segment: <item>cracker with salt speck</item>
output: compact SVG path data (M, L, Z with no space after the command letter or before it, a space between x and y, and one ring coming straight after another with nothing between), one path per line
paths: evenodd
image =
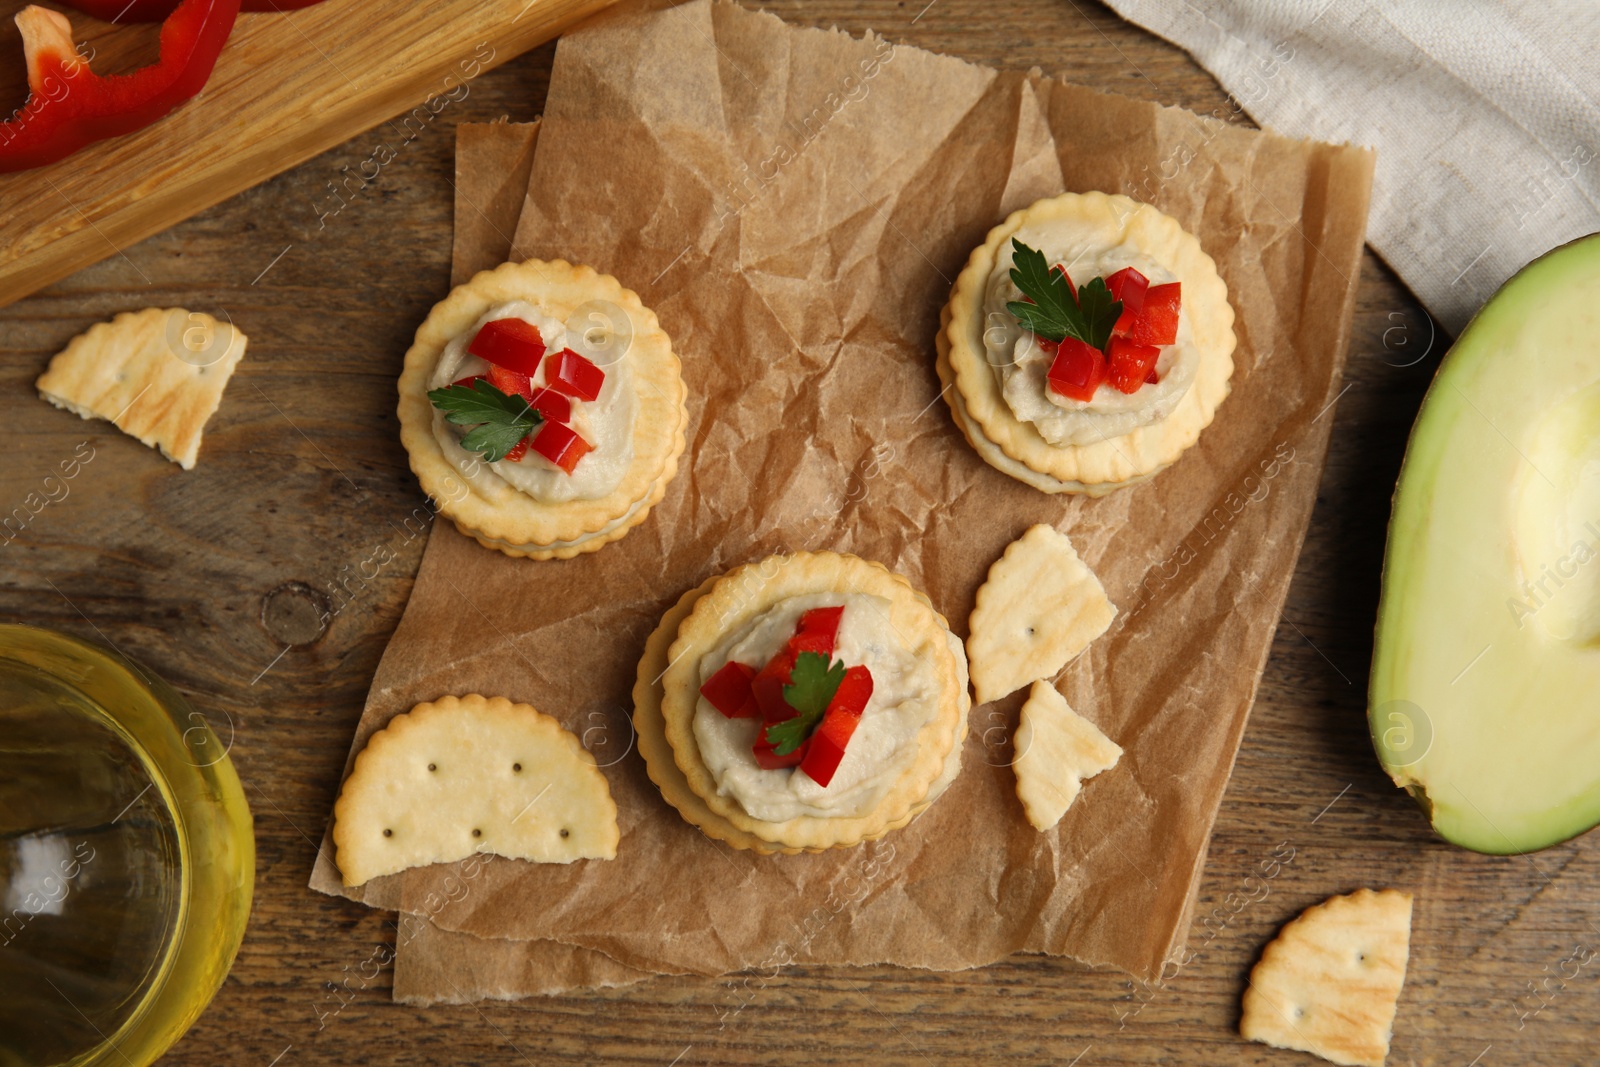
M1034 525L993 564L977 594L975 607L969 618L969 635L966 645L976 697L979 704L998 699L1038 679L1052 677L1108 628L1116 613L1101 584L1064 535L1048 525Z
M217 408L230 377L246 349L247 338L234 324L180 308L151 308L119 315L111 321L99 323L73 339L53 360L35 384L44 400L88 419L103 418L190 471L195 465L205 425Z
M615 857L619 836L616 808L607 781L577 737L529 705L474 694L424 703L396 717L367 741L342 789L335 807L335 861L347 886L412 867L459 860L480 852L550 864Z
M1411 894L1396 890L1373 891L1365 888L1310 907L1285 926L1261 954L1243 998L1240 1031L1245 1038L1278 1047L1305 1051L1346 1067L1382 1067L1389 1049L1392 1026L1407 967L1412 906Z

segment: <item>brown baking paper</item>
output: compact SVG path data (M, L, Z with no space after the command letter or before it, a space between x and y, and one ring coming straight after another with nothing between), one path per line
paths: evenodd
M616 860L559 866L492 859L415 870L344 891L325 848L312 886L425 916L445 931L526 940L560 966L541 938L599 951L631 969L707 973L794 962L968 968L1020 950L1066 955L1152 977L1182 949L1207 844L1314 500L1348 333L1370 187L1372 156L1354 149L1294 141L1013 71L1002 73L876 39L787 27L773 17L700 1L657 12L622 8L562 39L513 254L590 262L637 290L674 340L690 390L689 452L663 503L625 540L573 561L529 564L482 549L442 524L430 540L408 608L380 666L351 754L394 713L441 694L480 691L527 701L560 719L592 745L618 803L622 838ZM1036 521L1066 530L1121 609L1116 623L1058 682L1071 703L1126 749L1119 767L1096 778L1054 831L1034 832L1014 796L1008 738L1021 696L973 710L961 777L923 817L879 842L819 855L760 857L707 840L662 802L631 747L627 717L636 660L661 611L708 576L773 552L826 547L881 561L923 588L961 636L979 583L1006 545ZM1095 500L1043 495L982 464L952 424L931 365L939 310L967 254L1007 212L1062 189L1124 191L1175 215L1215 257L1238 314L1233 393L1197 446L1152 482Z

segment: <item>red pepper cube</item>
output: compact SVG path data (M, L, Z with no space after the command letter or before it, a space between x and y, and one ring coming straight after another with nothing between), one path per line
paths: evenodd
M1147 279L1142 273L1131 267L1126 267L1114 273L1106 279L1106 284L1114 300L1120 301L1123 305L1121 313L1113 329L1113 333L1126 333L1140 313L1149 284Z
M546 346L536 327L519 318L494 319L483 325L468 346L468 351L490 363L531 377L536 374L546 351Z
M605 379L605 372L583 356L569 349L564 349L560 352L551 355L545 359L545 372L548 387L583 401L592 401L598 398Z
M486 377L495 387L508 396L520 396L527 400L533 397L533 387L529 376L491 363Z
M799 768L821 786L826 787L830 784L873 691L873 678L864 664L848 668L820 723L806 742L807 752Z
M752 747L752 751L758 765L764 769L777 769L799 765L806 757L809 746L809 739L803 742L794 750L786 755L778 755L773 746L766 739L766 729L764 725Z
M796 714L783 697L782 688L789 684L798 653L786 645L766 663L751 681L753 694L765 722L769 724L785 721Z
M1175 343L1181 304L1181 283L1174 282L1150 287L1145 295L1141 311L1126 334L1129 340L1142 345L1165 345Z
M531 407L540 413L543 418L549 421L564 423L571 422L571 400L566 396L551 389L539 387L532 389L527 398Z
M1159 376L1153 365L1145 379L1145 384L1157 384L1159 381Z
M1074 338L1069 337L1060 342L1056 356L1048 373L1048 387L1060 395L1080 401L1089 401L1106 376L1106 362L1099 350Z
M729 719L758 717L760 713L753 695L751 683L756 673L754 667L734 661L729 661L709 678L700 688L700 693L711 705Z
M795 653L809 651L831 656L834 650L838 626L844 610L843 606L809 609L800 616L795 635L789 640L788 647Z
M592 446L569 427L559 422L545 421L532 436L532 449L569 475L581 459L592 450Z
M1128 394L1134 393L1145 384L1148 376L1153 372L1161 350L1155 346L1138 344L1120 336L1113 336L1109 346L1109 358L1108 379L1114 388Z
M516 462L522 460L529 448L530 438L525 436L512 447L503 459L506 461Z

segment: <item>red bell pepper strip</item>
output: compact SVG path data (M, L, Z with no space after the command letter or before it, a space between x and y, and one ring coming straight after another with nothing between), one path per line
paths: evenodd
M1150 287L1145 294L1141 312L1125 335L1134 343L1146 345L1165 345L1175 343L1181 304L1181 283L1175 282Z
M592 450L592 446L568 426L558 422L546 421L541 424L532 438L531 449L570 475L580 460Z
M503 458L504 461L513 462L519 461L524 458L529 448L530 437L524 437L513 446Z
M520 396L530 401L534 392L529 376L491 363L485 376L495 387L508 396Z
M831 656L834 651L837 631L844 610L842 606L809 609L802 614L798 622L795 635L790 639L789 646L794 652L809 651Z
M1060 342L1055 358L1047 375L1049 388L1060 395L1080 401L1089 401L1106 376L1106 361L1098 350L1079 340L1069 337Z
M766 723L771 724L791 719L796 713L783 697L782 688L791 682L791 675L799 653L810 651L832 657L837 631L844 610L843 606L832 607L809 609L803 613L797 623L796 632L756 675L752 682L754 696Z
M502 368L530 377L536 375L546 351L546 346L537 328L521 319L506 318L489 321L482 326L467 347L468 352Z
M1135 392L1146 383L1149 375L1153 373L1161 351L1157 346L1137 344L1122 336L1113 336L1108 347L1108 379L1111 385L1122 392L1130 394Z
M549 387L580 400L592 401L598 398L605 379L605 372L586 358L570 349L565 349L548 357L545 362L546 383Z
M238 16L239 0L182 0L165 20L160 31L160 57L155 63L123 75L97 75L77 53L69 22L59 13L35 6L26 7L15 17L22 35L30 92L29 100L14 117L0 125L0 173L19 171L56 162L94 141L129 133L149 125L201 91Z
M567 396L544 387L535 387L527 398L532 408L537 411L547 420L565 424L570 422L572 410L571 401Z
M1106 285L1114 300L1122 302L1122 311L1113 329L1113 333L1126 333L1138 317L1149 285L1148 280L1142 273L1130 266L1117 271L1106 279Z
M178 6L178 0L58 0L67 6L103 21L121 24L157 22L166 18ZM240 12L280 12L313 6L323 0L245 0L239 6Z
M754 668L745 664L729 660L700 687L700 693L711 705L728 718L759 717L759 712L752 692L751 683L756 673Z
M799 768L821 786L826 787L830 784L873 691L873 680L868 668L862 664L848 668L820 723L807 740L806 753Z
M752 748L753 754L759 767L766 769L776 769L795 766L802 763L809 749L810 739L803 741L796 749L785 755L777 754L774 747L767 739L764 728L759 734Z

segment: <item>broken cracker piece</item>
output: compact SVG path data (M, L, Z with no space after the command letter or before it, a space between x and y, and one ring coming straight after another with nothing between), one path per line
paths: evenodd
M343 786L335 808L336 863L347 887L415 866L460 860L478 852L537 862L568 863L581 858L614 859L619 838L617 810L604 775L576 736L529 705L475 695L424 703L396 717L367 741Z
M72 340L53 360L35 385L43 398L86 419L104 418L148 446L155 447L186 470L194 468L205 424L218 407L225 388L246 347L248 338L231 323L179 308L150 308L118 315L113 321L98 323Z
M1277 1047L1305 1051L1346 1067L1383 1067L1408 961L1412 897L1404 891L1362 889L1310 907L1280 931L1255 966L1242 1002L1241 1036Z
M1016 791L1030 823L1042 832L1055 826L1078 795L1083 781L1115 766L1124 751L1093 724L1076 713L1051 683L1041 680L1034 682L1027 701L1022 705L1020 722L1014 738Z
M1034 525L993 564L977 594L966 645L977 703L986 703L1006 695L1036 680L1053 676L1107 629L1117 613L1098 579L1078 555L1067 537L1048 525Z

